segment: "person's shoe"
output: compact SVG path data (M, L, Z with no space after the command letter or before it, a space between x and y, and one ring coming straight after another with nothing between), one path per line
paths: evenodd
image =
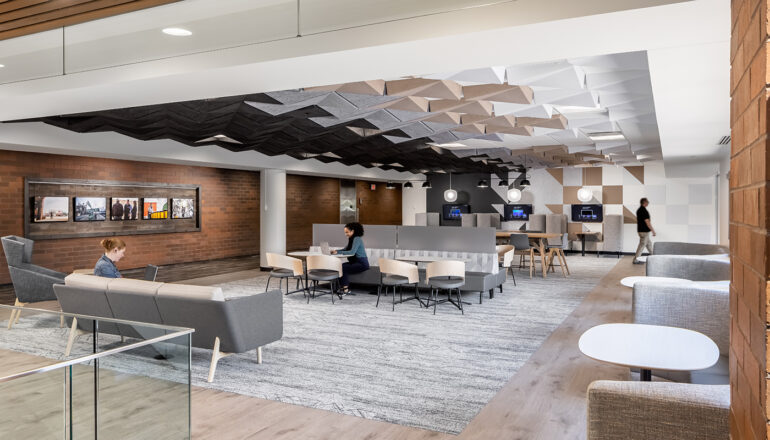
M643 261L637 260L635 259L633 262L633 264L644 264L644 262Z

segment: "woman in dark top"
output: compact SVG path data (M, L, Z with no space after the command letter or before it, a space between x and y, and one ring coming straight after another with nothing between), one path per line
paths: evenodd
M344 249L337 251L332 251L333 254L349 255L348 262L342 264L343 274L341 280L341 285L344 293L349 292L349 275L363 272L370 268L362 237L364 234L363 226L357 222L345 224L344 232L348 239L348 244Z
M102 240L101 244L105 251L105 252L96 263L94 270L94 275L103 277L114 278L120 278L122 277L115 264L125 255L126 245L124 241L118 238L108 238Z

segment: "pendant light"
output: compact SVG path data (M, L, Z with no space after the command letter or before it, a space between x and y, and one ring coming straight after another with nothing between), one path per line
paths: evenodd
M387 182L386 187L386 189L394 189L396 188L396 184L392 182Z
M592 200L593 196L593 191L585 186L584 186L577 190L577 197L579 201L584 202L588 202ZM582 183L585 184L585 166L582 170Z
M427 180L422 184L422 188L432 188L431 182Z
M451 203L456 201L458 196L456 190L452 189L451 180L451 173L450 171L449 178L449 189L445 190L444 193L444 200Z
M403 186L405 188L412 188L413 186L413 184L411 182L407 181Z
M521 190L517 188L512 188L507 191L507 198L509 202L517 202L521 200L522 194Z
M508 180L506 179L500 179L499 183L498 184L499 187L508 186L509 186Z
M489 187L489 183L484 178L477 183L477 187L480 188L487 188Z
M524 156L524 178L520 183L519 185L524 187L529 186L530 186L530 182L527 178L526 158L526 153Z

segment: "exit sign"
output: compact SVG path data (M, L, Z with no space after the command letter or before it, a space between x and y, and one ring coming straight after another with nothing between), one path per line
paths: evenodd
M376 184L370 184L370 190L374 191L375 189L376 191Z

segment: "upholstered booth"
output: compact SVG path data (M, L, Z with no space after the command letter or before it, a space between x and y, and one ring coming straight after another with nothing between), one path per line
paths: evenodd
M623 215L612 214L604 216L603 227L601 252L612 252L617 253L618 259L623 249Z
M249 296L225 299L221 288L216 287L163 283L121 278L114 279L82 274L71 274L65 278L65 284L55 284L54 290L63 311L69 313L191 328L196 330L192 335L192 346L213 350L208 380L212 382L218 359L233 353L242 353L257 349L257 362L261 364L261 347L281 339L283 330L282 291L256 292ZM152 337L146 334L137 334L134 327L105 323L99 329L103 332L128 337ZM90 330L90 324L86 321L72 320L70 340L73 340L78 330ZM66 352L72 346L69 342Z
M495 229L500 229L501 223L501 217L499 213L476 213L476 227L491 227Z
M15 236L6 236L1 239L15 293L19 302L24 303L36 302L56 299L52 286L55 284L64 282L65 274L36 265L32 263L32 256L34 241L26 238Z
M415 213L415 226L440 226L440 213Z
M716 364L708 369L689 372L653 371L653 375L674 381L704 384L729 384L729 336L730 328L729 285L715 282L693 282L688 284L670 283L663 281L638 281L633 286L632 313L634 323L685 328L699 332L711 338L719 348L720 357Z
M543 214L532 214L529 216L529 220L527 228L528 231L541 232L545 232L546 224L546 216Z
M461 226L464 227L476 227L477 225L477 214L470 213L466 213L461 215Z
M729 385L702 385L662 382L630 382L601 380L590 383L587 393L588 406L587 419L587 440L724 440L730 437L729 427L730 389Z
M680 242L655 242L653 246L653 255L704 255L729 254L729 249L724 246L713 244L692 243Z
M730 262L729 257L718 256L664 255L651 255L647 257L646 270L646 275L649 276L679 278L697 281L716 281L729 280L731 275Z

